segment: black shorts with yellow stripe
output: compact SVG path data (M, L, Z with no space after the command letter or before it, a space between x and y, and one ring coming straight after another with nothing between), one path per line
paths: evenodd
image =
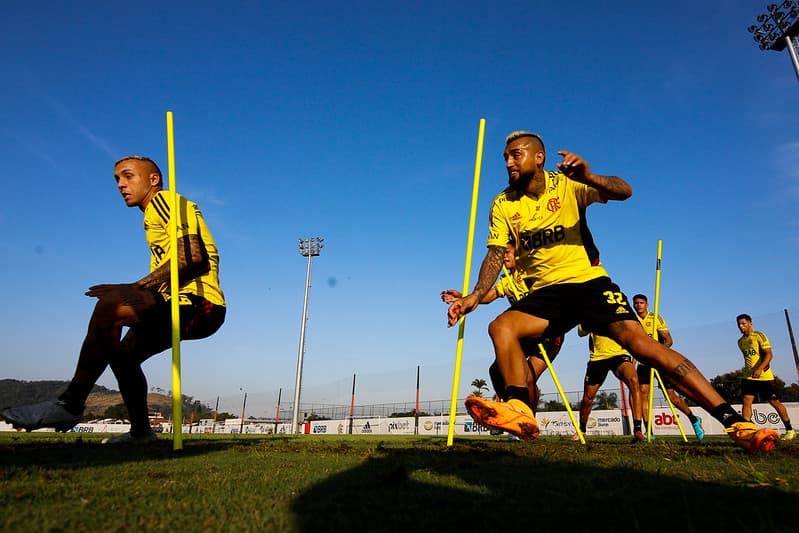
M532 292L511 306L511 310L519 311L550 321L543 337L554 338L567 332L578 324L582 324L584 329L600 335L609 336L608 325L614 322L625 320L637 321L637 317L627 298L609 277L604 276L580 283L565 283L547 286Z

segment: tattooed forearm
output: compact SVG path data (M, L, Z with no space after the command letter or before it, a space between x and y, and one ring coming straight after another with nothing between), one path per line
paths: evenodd
M695 365L688 359L684 359L682 362L673 369L673 373L675 376L682 377L686 375L696 369Z
M632 189L628 183L619 177L613 176L609 176L593 175L592 184L595 188L599 189L608 199L617 200L623 200L630 197L632 194Z
M473 293L477 293L480 301L485 294L493 285L497 278L502 267L505 247L499 246L490 246L481 267L477 283L473 289Z
M207 252L199 236L194 234L184 236L178 240L178 260L179 284L181 285L207 271L210 267ZM171 269L169 260L165 260L161 266L137 282L140 287L153 288L169 282Z

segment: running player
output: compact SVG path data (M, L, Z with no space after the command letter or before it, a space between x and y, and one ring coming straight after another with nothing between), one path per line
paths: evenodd
M643 330L629 302L601 265L593 265L586 246L585 209L592 203L628 199L632 193L630 186L619 177L594 175L585 159L565 149L557 152L562 158L557 171L544 171L546 155L543 142L537 134L516 131L507 137L504 154L510 185L495 198L491 209L487 253L472 293L453 302L448 309L448 325L453 326L463 316L476 308L499 275L506 244L512 240L518 244L517 267L531 292L492 321L489 328L499 368L507 387L509 400L503 403L472 397L466 400L467 411L481 424L510 431L528 440L538 435L538 425L532 413L527 385L528 369L520 342L523 337L556 337L581 323L588 331L609 337L668 376L679 390L697 401L718 419L735 442L750 451L771 449L780 436L772 430L761 429L741 417L713 388L691 362L680 354L652 340Z
M110 366L118 382L122 397L128 410L131 427L129 432L106 439L104 444L149 443L157 439L149 423L147 400L147 383L141 365L146 359L171 347L170 278L170 238L168 226L171 217L176 216L180 290L179 294L181 339L200 339L212 335L224 322L226 308L218 277L219 259L215 243L196 204L179 195L176 199L177 213L172 213L160 170L153 160L142 156L128 156L115 163L114 174L119 192L128 207L137 207L143 211L145 235L151 252L150 273L134 283L97 285L89 288L85 295L98 298L79 356L76 371L66 391L56 400L11 408L2 412L5 419L15 427L31 430L48 426L66 432L80 421L88 395L101 374ZM130 328L120 341L123 326Z

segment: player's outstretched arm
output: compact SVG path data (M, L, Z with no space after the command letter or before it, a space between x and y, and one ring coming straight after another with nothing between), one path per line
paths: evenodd
M451 303L460 298L462 298L462 292L452 289L447 289L440 293L441 298L444 303Z
M483 299L488 291L492 289L502 267L505 247L499 246L490 246L482 263L477 283L472 293L467 296L454 301L448 309L448 327L453 326L463 316L475 309Z
M444 303L451 303L458 299L463 297L461 292L453 289L448 289L441 292L441 298ZM499 295L496 288L492 286L492 288L488 290L480 303L482 304L486 304L490 303L499 298Z
M598 175L591 172L587 161L577 154L564 150L559 150L558 153L564 159L556 166L569 178L593 187L600 191L607 199L616 200L625 200L632 195L632 188L627 182L616 176L610 176Z

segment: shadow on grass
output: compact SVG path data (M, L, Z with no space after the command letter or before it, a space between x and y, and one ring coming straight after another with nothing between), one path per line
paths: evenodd
M681 477L659 470L642 468L638 458L625 456L631 445L605 447L614 459L604 466L602 460L570 461L567 454L594 456L598 449L559 443L555 452L508 447L497 449L496 443L484 444L478 441L456 441L456 447L418 450L411 447L394 449L378 445L377 452L356 468L330 476L295 498L292 507L300 532L337 531L478 531L482 530L657 531L796 531L794 511L799 503L796 487L790 492L758 479L756 467L751 467L747 456L725 443L721 446L676 446L650 447L642 461L657 462L659 453L679 457L688 454L687 467L696 460L728 464L731 475L722 482ZM792 451L783 458L789 466L797 455Z
M261 436L255 437L231 435L193 435L184 436L182 449L174 450L171 435L162 435L156 442L145 445L107 445L101 443L103 435L84 435L73 433L23 433L0 434L0 468L12 465L19 468L32 466L43 467L52 470L81 468L87 466L110 466L130 462L137 462L170 460L180 457L191 457L238 448L246 451L247 448L262 446L265 441L280 445L291 446L291 437L279 436Z

